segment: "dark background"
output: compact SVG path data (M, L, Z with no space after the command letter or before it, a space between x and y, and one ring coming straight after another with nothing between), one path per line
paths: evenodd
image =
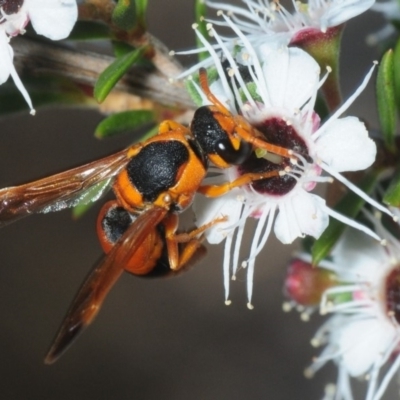
M286 315L282 311L282 287L286 264L295 248L279 244L272 237L256 264L253 312L246 309L245 274L241 273L232 287L232 306L225 307L222 280L222 246L210 248L206 259L189 272L175 279L161 280L144 280L125 274L109 296L96 321L59 362L52 366L44 366L43 358L76 291L94 262L102 254L94 229L96 216L101 204L97 205L80 221L72 221L69 211L45 215L37 215L20 221L0 231L0 399L157 399L321 399L325 384L337 380L334 367L326 367L311 381L303 378L303 370L318 352L308 343L322 320L316 315L309 323L301 322L296 312ZM93 139L93 131L102 116L93 111L48 109L39 111L33 119L28 112L0 120L0 187L24 183L99 158L125 146L130 142L129 136L107 141ZM165 41L170 48L177 50L193 47L192 16L192 2L187 0L174 1L150 0L149 26L152 32ZM351 22L346 29L342 69L344 93L349 94L356 88L377 55L374 49L368 49L365 44L365 29L376 30L380 24L370 15L364 15ZM372 82L353 108L355 115L366 118L376 127ZM250 241L253 231L249 229L247 234Z

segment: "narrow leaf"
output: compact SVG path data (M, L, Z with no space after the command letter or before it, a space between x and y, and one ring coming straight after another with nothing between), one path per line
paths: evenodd
M389 151L394 152L395 148L394 138L396 130L396 109L394 75L394 55L392 50L390 48L384 55L378 70L376 88L376 93L379 118L385 145Z
M206 12L206 5L204 0L196 0L195 3L195 20L198 27L199 32L206 38L208 37L208 31L207 31L205 18ZM199 61L200 61L208 57L209 55L207 51L205 51L198 54ZM196 35L196 39L197 47L200 48L204 47L197 36Z
M346 225L335 219L331 218L328 226L319 239L317 239L312 248L312 257L313 265L317 265L326 257L327 257L334 246L339 239L346 227ZM334 208L336 211L350 218L355 218L363 206L365 201L353 192L349 192ZM369 193L373 188L377 180L377 173L372 172L365 176L359 186L364 192Z
M136 26L139 30L144 32L146 29L146 22L145 18L148 4L148 0L135 0L136 4Z
M383 202L391 206L398 207L400 207L400 169L398 169L393 177L387 190L383 198Z
M63 105L81 105L93 107L96 103L92 98L85 94L84 90L76 86L69 81L59 78L48 76L44 78L40 77L30 77L25 74L22 78L25 86L32 100L33 104L36 109L46 106ZM28 107L25 100L13 82L10 80L1 86L0 95L0 115L4 115L22 111L28 112Z
M95 201L96 201L106 193L110 188L110 183L111 179L107 179L107 180L100 182L87 190L81 196L78 203L74 206L72 210L72 214L73 218L78 219L83 215L91 208Z
M136 110L132 111L127 111L112 115L104 119L97 127L95 131L95 136L100 139L101 139L130 131L142 126L147 123L155 122L155 115L153 111L147 110Z
M119 0L113 11L112 18L112 22L118 27L123 30L128 31L134 28L136 23L136 19L137 17L135 0Z
M132 65L140 60L147 46L143 46L119 58L118 58L101 73L95 85L94 92L94 96L97 101L101 103L107 96L112 89Z
M396 44L394 52L394 57L393 61L394 67L394 84L395 96L397 108L398 111L400 111L400 39L399 39Z

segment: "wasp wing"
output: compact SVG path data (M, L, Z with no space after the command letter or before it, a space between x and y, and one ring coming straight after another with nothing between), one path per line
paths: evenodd
M127 262L139 248L153 227L160 223L167 213L167 210L159 207L154 207L141 214L127 230L114 246L112 250L98 263L86 279L77 294L45 359L45 364L50 364L57 360L60 355L69 347L76 338L94 319L109 291L116 282L122 273Z
M26 184L18 186L6 188L0 190L0 227L12 222L17 219L35 213L56 211L73 206L80 201L85 201L85 197L89 189L115 177L126 164L129 161L126 149L112 155L70 170L60 173ZM101 195L102 191L96 199L88 198L87 202L97 199Z

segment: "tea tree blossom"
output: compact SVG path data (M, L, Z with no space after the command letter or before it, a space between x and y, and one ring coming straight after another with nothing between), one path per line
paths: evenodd
M290 13L284 6L277 2L270 2L266 0L257 1L251 0L242 0L248 9L213 1L206 1L206 4L210 7L228 12L237 25L243 32L256 34L287 31L293 36L303 29L313 28L325 32L330 28L340 25L368 10L375 2L375 0L310 0L306 3L298 2L293 2L294 12Z
M301 49L266 45L254 48L240 30L231 24L238 37L235 57L231 54L212 27L212 32L223 52L218 54L199 33L201 39L213 58L214 63L217 77L211 85L211 90L231 112L242 114L264 137L266 141L286 148L293 152L294 158L290 160L270 154L255 153L241 166L229 168L213 177L211 183L231 180L245 173L256 172L280 171L280 176L253 182L250 186L236 189L222 197L205 202L196 201L195 208L198 224L201 225L221 215L229 216L228 221L212 228L205 234L210 243L218 243L226 238L224 265L224 281L227 301L229 292L231 257L233 249L232 273L234 277L238 266L240 246L247 218L252 217L258 220L248 259L242 265L248 267L247 290L250 309L255 258L265 244L272 229L283 244L291 243L294 239L308 235L318 238L328 225L329 215L366 232L376 239L380 239L374 232L327 207L323 198L311 193L318 182L331 182L334 177L382 211L389 213L389 211L367 196L339 173L346 171L358 171L369 167L375 160L376 148L364 125L357 117L340 117L365 87L372 73L372 68L361 85L351 97L322 125L314 109L317 93L326 76L320 80L320 67L314 59ZM202 91L198 89L198 97L206 104ZM321 176L323 170L332 176Z
M13 64L13 51L10 45L10 39L20 34L24 34L26 25L31 22L34 29L37 33L46 37L52 40L60 40L66 38L70 33L77 19L77 7L76 0L0 0L0 85L6 81L11 76L31 109L31 115L35 112L29 95L22 83L17 73Z
M292 13L278 2L263 0L256 1L252 0L242 0L246 7L241 7L216 1L205 1L208 6L218 10L218 15L224 19L210 20L214 25L229 27L232 25L224 14L228 15L230 19L254 47L260 46L267 42L279 43L283 45L295 44L302 47L312 42L321 42L328 43L340 35L343 23L365 12L374 4L376 0L310 0L306 3L292 1L294 9ZM210 67L213 63L212 58L207 58L183 74L188 75L200 67ZM234 48L236 43L236 36L231 38L225 37L225 45L231 52ZM186 54L202 52L207 49L202 48L185 52L179 52L179 54ZM220 49L220 44L215 44L214 49Z
M378 220L374 222L386 243L385 247L358 232L350 231L346 232L333 251L331 261L323 261L319 266L334 274L338 283L327 289L322 297L320 308L323 314L330 313L332 315L316 334L311 343L317 347L324 346L323 351L306 371L306 376L313 376L317 370L329 361L334 361L338 367L338 375L336 399L352 399L350 377L364 377L368 383L366 400L377 400L381 399L388 385L400 366L400 358L399 354L400 340L400 242L385 229Z

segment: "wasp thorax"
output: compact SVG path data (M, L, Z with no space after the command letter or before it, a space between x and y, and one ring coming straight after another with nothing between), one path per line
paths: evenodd
M385 293L386 297L386 306L388 314L391 316L400 324L400 265L398 265L389 273L386 279Z
M300 159L297 166L293 166L288 158L279 157L260 157L255 152L238 168L239 174L252 173L263 173L278 170L280 171L285 170L291 172L280 176L256 181L252 183L252 187L258 192L264 194L276 195L280 196L289 193L295 186L304 166ZM281 118L274 117L265 120L253 126L262 133L268 143L282 147L302 156L303 160L311 161L307 145L298 133L294 127Z
M0 7L4 14L9 15L18 13L24 2L24 0L0 0Z

